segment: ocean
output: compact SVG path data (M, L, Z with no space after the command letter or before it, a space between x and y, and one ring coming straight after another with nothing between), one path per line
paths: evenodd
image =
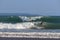
M59 33L60 31L60 29L0 29L0 32L52 32L55 33L53 32L57 33L55 32Z
M15 16L10 16L12 15L8 16L5 16L2 14L0 14L4 16L1 16L0 17L0 32L60 32L60 16L17 16L19 15ZM43 29L37 29L37 27L43 27L45 28ZM28 27L36 27L35 29L33 28L29 29ZM43 23L41 24L38 22L40 22L43 21ZM37 23L33 23L33 22L37 22ZM19 22L19 26L18 24ZM8 15L8 14L7 13L7 15ZM16 15L16 14L15 13L15 15ZM45 22L47 23L44 23ZM21 23L21 24L20 25L20 23ZM23 27L23 25L24 25L24 26ZM9 28L10 28L10 29L9 30ZM22 28L22 29L21 30L21 28ZM24 28L24 29L23 30L23 28Z

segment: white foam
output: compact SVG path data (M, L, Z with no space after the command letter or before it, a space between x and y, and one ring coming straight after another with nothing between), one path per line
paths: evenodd
M26 29L34 26L34 23L26 22L24 23L18 23L14 24L8 23L0 23L0 29Z

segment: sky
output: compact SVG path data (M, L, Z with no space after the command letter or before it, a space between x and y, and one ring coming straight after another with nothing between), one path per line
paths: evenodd
M0 13L24 13L33 14L46 15L60 15L60 0L0 0Z

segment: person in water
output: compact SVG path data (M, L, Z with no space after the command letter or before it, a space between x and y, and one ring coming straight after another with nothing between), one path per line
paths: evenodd
M43 21L41 21L40 25L42 26L43 25Z

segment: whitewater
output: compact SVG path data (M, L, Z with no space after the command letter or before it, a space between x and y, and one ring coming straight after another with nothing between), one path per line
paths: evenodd
M0 23L0 29L27 29L33 27L35 27L34 22L27 22L23 23L14 23L16 24L8 23Z

